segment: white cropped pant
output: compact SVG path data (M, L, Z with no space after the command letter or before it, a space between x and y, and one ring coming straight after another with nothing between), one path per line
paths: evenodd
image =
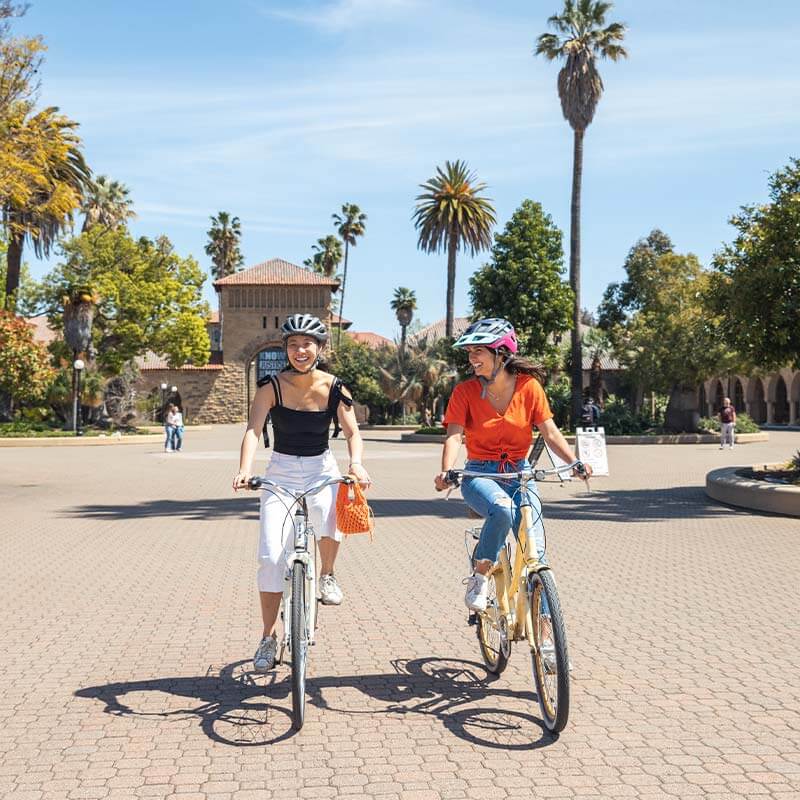
M262 490L261 496L257 583L260 592L282 592L287 567L286 560L293 546L293 517L296 509L292 495L278 491ZM297 491L306 491L327 479L342 477L332 451L328 450L319 456L296 456L273 452L264 476L287 489ZM332 485L306 498L310 520L317 538L327 537L341 542L342 534L336 527L336 498L338 486Z

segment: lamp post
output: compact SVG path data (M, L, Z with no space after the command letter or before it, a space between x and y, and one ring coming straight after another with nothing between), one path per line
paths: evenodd
M80 424L80 391L81 373L85 366L84 362L80 359L76 358L73 363L73 432L77 435L82 435Z
M166 394L167 386L168 386L166 382L162 382L160 385L161 395L161 412L162 422L165 422L165 416Z

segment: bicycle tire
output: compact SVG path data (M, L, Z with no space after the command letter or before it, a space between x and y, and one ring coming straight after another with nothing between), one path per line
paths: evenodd
M549 569L544 569L530 576L528 586L528 605L532 637L531 658L538 703L545 726L552 734L558 734L564 729L568 721L570 697L569 674L569 660L565 625L554 578ZM552 644L552 657L546 660L542 653L542 621L548 617L549 639ZM542 598L546 598L549 615L542 615Z
M506 643L508 650L504 653L501 647L499 613L496 602L497 593L494 575L488 575L487 610L483 612L477 612L476 632L481 653L485 665L488 672L497 675L501 674L507 666L510 652L510 642ZM474 550L473 552L473 565L474 563Z
M293 726L296 730L300 730L304 724L305 701L305 689L308 647L308 639L306 625L306 567L302 562L298 561L293 564L292 577L291 620L290 642L292 653L291 684L292 688L292 716Z

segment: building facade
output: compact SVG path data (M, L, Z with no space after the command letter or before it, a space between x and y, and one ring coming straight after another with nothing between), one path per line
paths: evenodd
M758 424L796 425L800 423L800 371L789 368L784 368L775 372L749 376L740 375L718 376L705 381L698 389L698 408L702 416L713 417L718 413L724 397L729 397L737 412L745 412Z
M171 370L163 359L152 353L139 360L140 376L136 392L156 398L165 395L183 407L187 419L195 423L237 422L245 420L259 379L282 370L286 362L279 328L287 316L296 313L312 313L331 325L331 294L339 288L337 281L277 258L253 266L214 282L219 302L219 312L207 323L212 349L210 362L203 367L186 366Z

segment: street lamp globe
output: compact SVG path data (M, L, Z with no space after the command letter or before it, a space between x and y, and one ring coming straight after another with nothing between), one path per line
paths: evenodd
M171 393L173 394L177 393L177 386L173 386L175 385L171 386Z
M80 359L76 359L73 364L74 369L78 371L80 371L84 369L85 365L84 361Z
M162 382L160 385L160 389L163 391L166 391L167 387L168 386L166 382Z

